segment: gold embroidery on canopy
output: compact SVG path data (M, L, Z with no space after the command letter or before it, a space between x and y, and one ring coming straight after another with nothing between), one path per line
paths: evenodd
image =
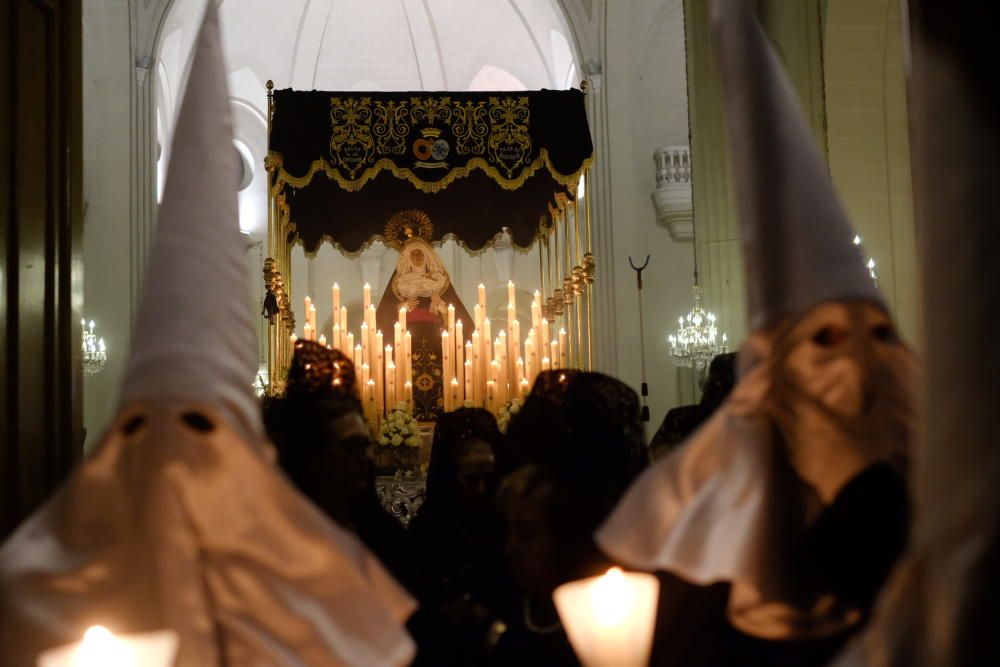
M332 130L330 142L330 154L333 162L348 171L353 179L359 170L372 161L375 146L371 131L372 110L370 97L356 98L352 97L344 98L332 97L330 115Z

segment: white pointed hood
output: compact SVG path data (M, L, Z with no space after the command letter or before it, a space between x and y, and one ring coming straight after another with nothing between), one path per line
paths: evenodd
M723 77L733 164L739 200L753 332L740 350L740 379L724 405L678 449L649 468L631 487L595 537L602 550L621 562L640 569L667 570L697 583L731 582L728 620L744 633L775 639L800 639L831 635L855 624L862 613L849 602L800 586L789 574L797 556L796 537L801 528L788 509L829 505L849 481L872 464L904 457L910 434L910 395L914 369L910 352L890 334L884 342L873 342L871 321L891 330L882 300L853 245L853 233L831 185L824 162L807 127L791 85L755 15L752 0L714 0L714 41ZM823 393L808 382L817 378L843 392L855 386L873 408L840 420L819 409ZM813 350L813 328L828 323L831 312L838 312L852 347ZM831 368L857 369L859 381L831 372ZM788 358L796 350L808 350L810 362Z
M198 36L189 77L174 133L168 170L122 392L122 403L159 398L185 398L213 405L232 420L235 428L257 436L262 433L259 406L251 387L257 368L257 348L252 325L245 264L246 244L239 230L237 197L238 167L216 10L212 7Z
M4 667L32 666L42 650L78 641L87 627L100 624L124 635L170 629L179 639L176 667L211 667L215 665L327 665L340 667L401 666L412 661L414 646L403 625L415 604L357 538L336 525L292 487L267 456L257 406L250 389L254 349L246 305L243 247L236 223L236 180L215 0L211 0L196 45L190 80L180 114L170 170L120 412L89 458L82 462L48 503L26 520L0 549L0 639Z
M713 33L716 57L722 76L729 140L745 262L749 317L752 330L760 330L789 317L800 316L820 303L833 299L865 299L886 307L853 243L855 234L831 182L827 165L810 131L790 79L759 22L752 2L745 0L717 0L713 5Z

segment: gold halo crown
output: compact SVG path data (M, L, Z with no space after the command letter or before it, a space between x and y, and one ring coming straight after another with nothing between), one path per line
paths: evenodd
M407 240L414 237L420 237L429 242L432 236L433 228L430 218L425 212L415 209L409 209L394 214L386 224L384 236L388 246L400 250Z

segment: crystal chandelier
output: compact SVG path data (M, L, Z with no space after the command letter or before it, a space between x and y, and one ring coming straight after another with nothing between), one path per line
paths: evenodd
M684 317L678 317L678 330L668 337L671 357L675 364L679 366L704 369L714 357L728 351L728 339L725 333L720 334L716 325L716 317L713 313L705 311L701 306L702 288L696 283L692 289L694 304L690 312Z
M728 352L728 340L725 333L720 333L716 324L716 317L713 313L705 311L701 304L702 290L699 281L696 229L692 224L693 271L694 283L692 290L694 305L686 317L678 317L678 330L667 338L670 344L670 356L676 366L694 368L700 371L704 370L715 356Z
M81 320L82 334L82 359L83 371L85 376L93 376L100 372L103 368L107 360L107 350L105 342L103 338L97 338L94 332L95 326L94 321L90 321L88 326L87 320Z
M876 287L878 287L878 279L875 268L877 267L874 258L869 257L865 265L868 271L870 276L874 282ZM864 260L865 253L862 244L862 240L860 236L856 235L853 240L854 245L858 248L858 252Z

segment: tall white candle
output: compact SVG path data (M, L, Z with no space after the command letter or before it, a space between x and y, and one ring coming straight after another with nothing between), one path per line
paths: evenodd
M508 303L512 306L516 304L516 290L515 285L512 280L509 280L507 285L508 291Z
M363 363L370 363L370 339L368 326L367 322L362 322L360 330L360 344L362 348L362 359Z
M339 284L335 282L332 287L332 294L333 308L332 312L335 318L338 313L341 305L341 296Z
M443 401L445 411L449 411L452 409L451 405L450 388L452 376L452 368L451 359L453 352L448 331L442 331L441 336L442 358L442 367L443 381L442 385Z
M406 307L400 307L398 315L398 321L401 332L405 332L407 328L407 311ZM397 338L396 344L399 345L399 339Z
M480 330L473 331L471 342L472 350L472 366L473 372L472 399L477 406L484 406L484 394L485 386L483 376L482 352L481 337Z
M386 405L387 410L391 409L399 400L396 394L396 374L397 372L395 363L393 359L393 349L390 344L385 347L385 355L386 365L385 367Z
M366 282L363 287L363 307L366 313L372 302L371 295L371 286Z
M564 368L568 368L568 353L569 351L567 339L567 334L565 329L560 328L558 335L559 347L558 345L560 367Z
M473 384L474 380L473 362L471 358L467 358L464 364L464 370L465 378L464 385L465 389L463 402L469 400L473 400L475 405L479 405L474 402L474 388ZM467 352L471 352L471 343L467 345Z
M486 311L486 288L484 284L480 283L478 286L478 304L482 310L485 317Z
M375 389L376 411L379 416L383 415L385 410L384 357L383 335L381 331L376 331L374 353L375 359L375 363L373 371L373 376L375 380Z

